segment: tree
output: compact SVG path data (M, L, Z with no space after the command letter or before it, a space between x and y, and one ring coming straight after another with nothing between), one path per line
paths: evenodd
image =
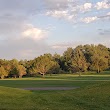
M15 67L11 69L10 72L9 76L12 77L16 78L17 76L18 78L18 72L19 74L17 67Z
M100 44L98 46L94 46L94 48L93 53L91 57L91 63L92 61L91 66L92 69L97 71L97 73L99 73L104 70L108 68L108 62L109 54L108 49L104 46Z
M81 72L83 72L87 70L88 65L86 61L86 59L84 55L82 46L79 46L75 48L73 52L72 61L72 67L78 71L80 73ZM80 75L81 74L79 74L79 75Z
M18 77L18 68L17 70L18 63L19 63L17 59L13 59L9 61L10 67L11 65L9 72L9 76L12 77L16 77L14 78Z
M109 55L108 60L108 64L110 70L110 48L108 48Z
M54 61L58 62L58 64L60 64L60 60L61 56L59 54L55 53L53 56Z
M26 68L22 65L18 65L17 67L19 78L22 78L23 75L26 75Z
M34 69L33 67L34 73L36 70L36 73L39 73L43 75L43 78L44 76L47 72L51 72L56 69L57 66L58 68L58 63L54 61L53 60L51 55L49 54L44 54L42 57L42 55L39 57L35 59L34 64Z
M7 73L7 77L9 74L9 72L11 68L11 66L9 62L9 60L2 59L4 60L0 59L0 66L4 66L3 67Z
M3 66L1 66L0 69L0 75L1 79L4 79L5 76L8 76L8 74L6 70L5 70Z
M73 69L71 65L72 65L72 62L73 50L72 48L68 48L63 54L62 60L63 68L64 71L67 71L71 73Z

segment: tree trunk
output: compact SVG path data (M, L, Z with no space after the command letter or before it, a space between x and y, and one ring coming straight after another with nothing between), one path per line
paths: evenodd
M98 73L100 73L100 69L98 65L97 72Z
M81 68L79 68L79 78L81 75Z
M40 72L40 73L44 79L44 77L45 73Z
M43 74L43 79L45 74L45 73L41 73Z
M1 79L4 79L4 76L2 74Z
M79 72L79 78L81 76L81 72Z
M22 75L20 75L19 78L22 78Z

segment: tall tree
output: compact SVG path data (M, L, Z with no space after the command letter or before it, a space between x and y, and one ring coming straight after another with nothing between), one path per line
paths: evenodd
M8 74L6 70L5 70L3 66L1 66L0 69L0 75L1 79L4 79L5 76L8 76Z
M83 47L81 46L79 46L75 48L73 52L72 63L73 69L74 67L77 71L82 72L86 71L88 66L86 60L86 59L83 52Z
M34 69L32 69L38 73L42 74L43 76L43 78L46 73L51 71L51 72L55 69L57 68L55 68L56 66L59 67L58 63L52 60L52 56L49 54L44 54L42 57L42 55L39 57L35 59L34 65Z
M23 75L26 75L26 68L22 65L18 65L17 67L19 78L22 78Z
M100 44L98 46L94 46L93 55L91 56L91 60L92 62L91 67L92 69L97 71L97 73L99 73L104 70L108 68L108 62L109 54L108 49L104 46Z
M72 61L73 53L73 49L72 48L68 48L64 53L62 58L63 70L66 71L70 72L71 74L72 70L73 70L71 64L72 66Z
M110 70L110 48L108 48L109 55L108 60L108 64Z
M9 60L11 61L9 62L11 66L9 73L10 73L9 76L12 77L16 77L14 78L18 77L18 71L17 67L19 62L18 61L17 59L11 59L13 60Z

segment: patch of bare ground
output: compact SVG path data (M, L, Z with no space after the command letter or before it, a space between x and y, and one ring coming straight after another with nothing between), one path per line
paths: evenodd
M37 87L33 88L22 88L25 90L71 90L79 88L80 87Z

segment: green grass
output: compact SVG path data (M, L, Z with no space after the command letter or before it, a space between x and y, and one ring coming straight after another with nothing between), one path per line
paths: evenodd
M57 75L48 76L50 75L45 76L45 78L31 78L15 79L10 79L0 80L0 86L11 87L18 88L33 87L49 87L53 86L51 87L55 86L60 87L64 86L63 87L67 86L67 87L69 86L70 87L74 86L83 87L90 85L92 85L98 83L100 84L100 82L110 81L110 77L109 75L103 76L104 75L99 76L101 75L95 76L97 75L92 76L94 75L85 76L85 75L80 77L75 75L70 75L72 74L64 75L61 74Z
M18 109L23 110L68 110L110 110L110 76L83 76L79 77L74 75L56 75L48 76L48 75L44 78L32 78L14 79L10 79L0 80L0 109L9 110L15 109L16 110ZM31 87L54 87L52 86L57 87L55 86L64 87L71 87L73 86L80 87L80 88L73 90L63 91L29 91L20 89L20 88Z

